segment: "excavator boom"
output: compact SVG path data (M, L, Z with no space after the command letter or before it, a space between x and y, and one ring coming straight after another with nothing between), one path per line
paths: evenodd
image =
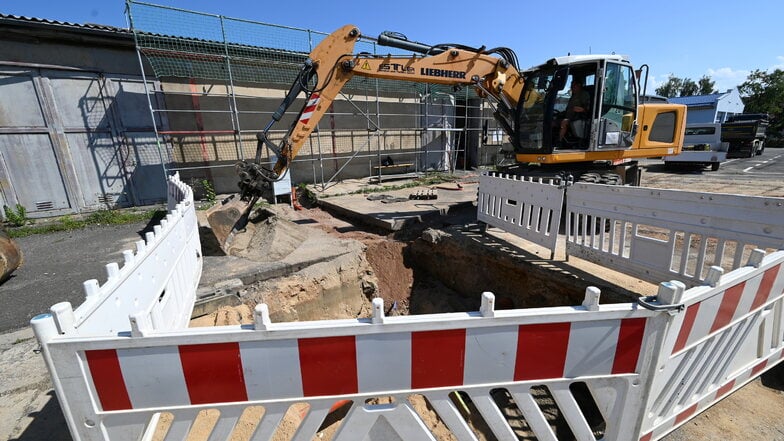
M207 210L207 219L221 247L227 251L233 235L244 227L256 201L264 196L271 184L286 173L290 164L336 97L351 78L356 75L378 78L461 86L474 86L483 96L502 97L502 106L509 114L516 105L523 84L521 76L514 65L516 61L509 50L501 50L510 60L483 53L483 49L457 48L444 49L411 42L392 35L382 34L377 41L382 44L427 53L421 56L378 56L367 54L354 54L354 45L362 35L354 25L347 25L327 36L309 55L290 90L264 130L258 134L257 152L254 161L240 161L235 166L239 179L240 197L225 201ZM268 132L282 117L297 97L303 93L306 97L306 103L295 122L277 145L267 137ZM278 162L270 169L264 167L260 160L264 148L268 148L275 153Z

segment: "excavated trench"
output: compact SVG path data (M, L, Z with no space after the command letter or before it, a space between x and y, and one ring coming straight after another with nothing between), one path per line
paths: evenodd
M473 217L473 208L467 213L455 213L433 225L423 225L392 235L347 224L318 209L302 212L283 211L279 216L267 216L235 242L237 249L232 252L233 258L264 263L285 261L296 255L305 262L297 272L284 272L284 276L254 281L243 288L242 300L250 310L258 303L267 303L273 321L296 321L362 317L370 315L370 301L376 297L383 297L387 314L398 315L475 311L479 309L482 292L492 292L496 298L496 309L506 309L580 305L587 286L597 286L602 290L601 303L631 302L637 294L608 282L598 275L579 270L565 262L545 259L481 232L476 224L462 222ZM319 258L317 254L332 252L327 258Z
M588 286L598 286L602 291L601 303L630 302L636 294L607 282L599 276L578 270L563 262L548 260L480 232L479 227L470 223L476 210L470 207L467 213L455 213L433 225L425 225L393 235L370 231L337 219L318 209L284 213L276 218L266 219L254 228L260 236L246 236L248 247L234 254L244 259L264 261L287 259L309 247L317 253L340 248L345 250L285 276L250 283L242 289L242 306L220 308L211 315L193 320L192 326L228 325L253 322L253 309L257 303L266 302L273 322L370 317L372 298L383 297L387 315L424 314L479 310L482 292L489 291L496 295L496 308L503 309L579 305ZM530 390L559 439L571 439L569 427L546 386L537 386ZM535 439L509 391L498 388L490 393L520 439ZM604 421L585 383L574 383L572 392L598 438L603 434ZM479 439L494 439L468 395L458 391L450 395ZM450 433L423 395L410 395L407 400L439 439L453 439ZM319 436L329 440L350 406L336 409L324 422ZM280 431L295 430L301 419L303 402L292 406ZM387 404L392 397L377 397L366 404Z

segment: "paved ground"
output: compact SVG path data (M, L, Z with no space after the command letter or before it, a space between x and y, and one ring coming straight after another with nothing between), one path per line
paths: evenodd
M135 249L134 242L142 239L147 226L145 222L126 225L97 226L79 230L26 237L15 240L21 249L25 260L23 266L13 273L11 278L0 286L0 302L3 306L0 310L0 333L18 329L27 326L31 318L38 314L47 312L53 304L64 301L70 301L75 308L85 300L81 284L87 279L96 279L102 283L106 280L104 265L114 261L121 262L123 249Z

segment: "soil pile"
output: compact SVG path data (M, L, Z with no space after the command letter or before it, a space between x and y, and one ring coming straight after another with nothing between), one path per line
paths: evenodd
M235 235L229 247L228 254L259 262L267 262L280 261L297 249L308 238L308 231L302 227L280 217L269 211L264 211L262 215L250 221L243 232Z

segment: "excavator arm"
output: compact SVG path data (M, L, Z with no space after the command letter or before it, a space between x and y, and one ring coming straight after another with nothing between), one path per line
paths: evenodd
M513 53L507 49L498 50L512 60L490 55L484 48L476 49L453 46L445 48L412 42L393 34L383 34L376 40L380 45L391 46L424 53L422 55L402 56L382 56L367 54L354 54L354 45L361 35L355 26L347 25L327 36L310 54L292 87L280 107L273 115L270 124L260 133L255 164L259 164L262 148L267 147L274 151L278 159L272 170L264 170L242 174L241 191L248 196L264 190L257 185L266 180L272 182L285 172L336 97L350 79L355 75L374 78L457 86L473 86L481 96L489 97L497 102L503 116L512 132L512 120L523 85L522 78L515 65ZM275 144L267 138L268 131L285 113L296 97L304 92L307 100L296 121L279 144ZM252 164L244 163L241 172L256 168Z
M255 202L268 191L271 184L282 177L331 104L349 80L356 75L374 78L447 85L458 87L473 86L479 95L488 98L496 107L496 117L508 133L512 133L519 99L523 88L523 79L516 65L516 55L508 48L478 49L457 45L430 46L410 41L397 34L383 33L375 40L380 44L420 53L406 56L354 54L354 46L361 36L360 31L354 25L347 25L330 34L315 47L305 62L291 88L268 124L258 135L257 151L253 161L240 161L235 166L239 179L240 197L211 208L207 213L208 221L224 251L234 232L243 228ZM296 98L305 93L306 101L294 123L277 145L269 139L268 132L284 116ZM267 147L278 157L276 164L270 169L261 164L262 151Z

